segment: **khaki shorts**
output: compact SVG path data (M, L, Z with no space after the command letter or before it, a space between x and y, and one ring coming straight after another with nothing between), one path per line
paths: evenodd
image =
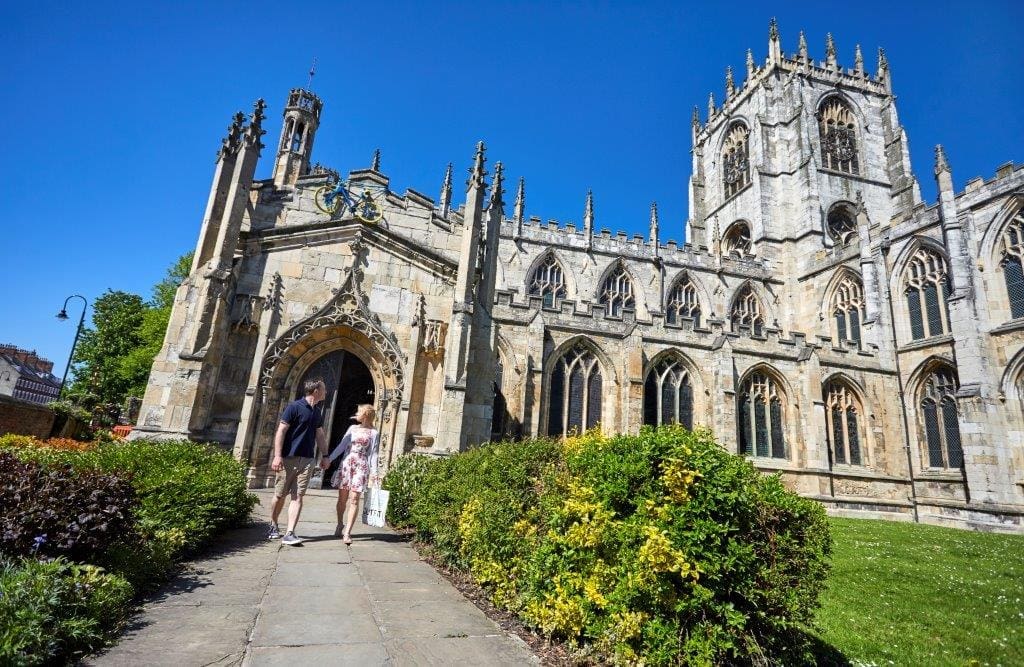
M308 486L313 459L304 457L283 457L283 465L281 470L276 472L275 489L275 496L280 497L287 495L304 495Z

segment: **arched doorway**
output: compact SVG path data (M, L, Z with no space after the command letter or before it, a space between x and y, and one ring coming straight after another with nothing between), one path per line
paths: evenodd
M376 387L370 370L364 362L356 355L343 349L338 349L326 354L312 364L304 374L296 389L297 393L301 394L305 380L317 377L324 379L326 387L326 396L320 408L324 417L324 427L328 437L328 452L333 452L352 423L351 417L355 414L357 406L364 403L375 404ZM337 459L323 475L321 488L331 488L330 480L341 461Z

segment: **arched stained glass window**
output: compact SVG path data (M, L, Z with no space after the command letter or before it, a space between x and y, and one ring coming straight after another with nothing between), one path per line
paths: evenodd
M685 275L676 281L669 293L666 309L666 321L671 324L680 324L683 318L692 318L694 327L699 327L701 323L701 310L697 295L697 290L688 276Z
M828 383L825 388L826 417L828 422L828 431L833 460L837 464L861 465L863 461L861 448L862 408L855 394L845 383L835 380Z
M544 307L550 308L555 307L557 301L566 297L566 289L563 271L561 265L553 254L549 253L544 260L535 269L530 277L528 285L528 294L541 297Z
M860 278L851 273L847 272L835 289L831 301L831 309L835 330L835 338L840 345L844 345L848 341L853 341L859 349L861 345L861 323L863 319L865 305L864 301L863 286Z
M644 388L644 424L650 425L673 424L678 423L689 429L693 428L693 390L689 375L679 358L669 355L661 358L648 371Z
M600 366L595 355L587 345L581 342L577 342L559 358L552 371L549 384L548 436L562 437L598 426L601 421L602 381Z
M927 452L928 466L935 468L961 468L963 461L956 398L958 383L954 369L947 367L942 367L932 372L924 384L920 404L922 424Z
M776 381L766 373L759 371L750 375L741 386L737 403L738 414L737 421L739 448L740 453L762 457L786 458L784 394Z
M909 262L905 274L905 292L910 320L912 337L916 340L940 335L949 332L947 302L950 290L945 259L940 254L928 248L919 248Z
M764 318L759 300L749 283L740 292L734 301L731 317L734 332L741 326L749 326L751 331L755 335L763 335Z
M732 124L728 129L723 146L722 163L724 189L725 199L730 198L744 188L750 181L749 156L749 130L741 123L737 122Z
M821 145L822 165L827 169L859 175L859 166L857 146L856 118L848 105L839 97L831 97L822 106L818 114L819 124L819 136Z
M1024 208L1016 213L1006 226L1000 239L1001 265L1004 276L1012 318L1024 318Z
M606 314L617 317L621 317L624 309L636 307L632 282L625 267L620 263L605 279L601 286L599 296L599 303L604 304Z

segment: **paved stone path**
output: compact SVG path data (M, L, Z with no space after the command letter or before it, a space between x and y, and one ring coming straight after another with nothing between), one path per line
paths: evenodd
M334 537L336 493L324 491L309 491L297 533L307 539L301 546L289 547L265 540L265 526L261 523L229 532L206 557L191 564L188 571L146 604L118 645L86 662L91 665L288 665L297 663L379 665L510 665L539 664L537 659L521 640L504 632L417 555L414 549L390 530L357 525L350 548ZM253 515L262 521L268 517L271 492L259 491L261 504Z

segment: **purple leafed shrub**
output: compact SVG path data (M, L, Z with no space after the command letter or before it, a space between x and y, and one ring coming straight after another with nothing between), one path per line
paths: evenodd
M44 467L35 462L19 460L9 453L0 451L0 553L9 556L32 556L38 558L63 556L78 562L95 561L95 557L113 544L134 534L138 504L136 493L129 480L123 475L84 470L73 471L69 466Z

